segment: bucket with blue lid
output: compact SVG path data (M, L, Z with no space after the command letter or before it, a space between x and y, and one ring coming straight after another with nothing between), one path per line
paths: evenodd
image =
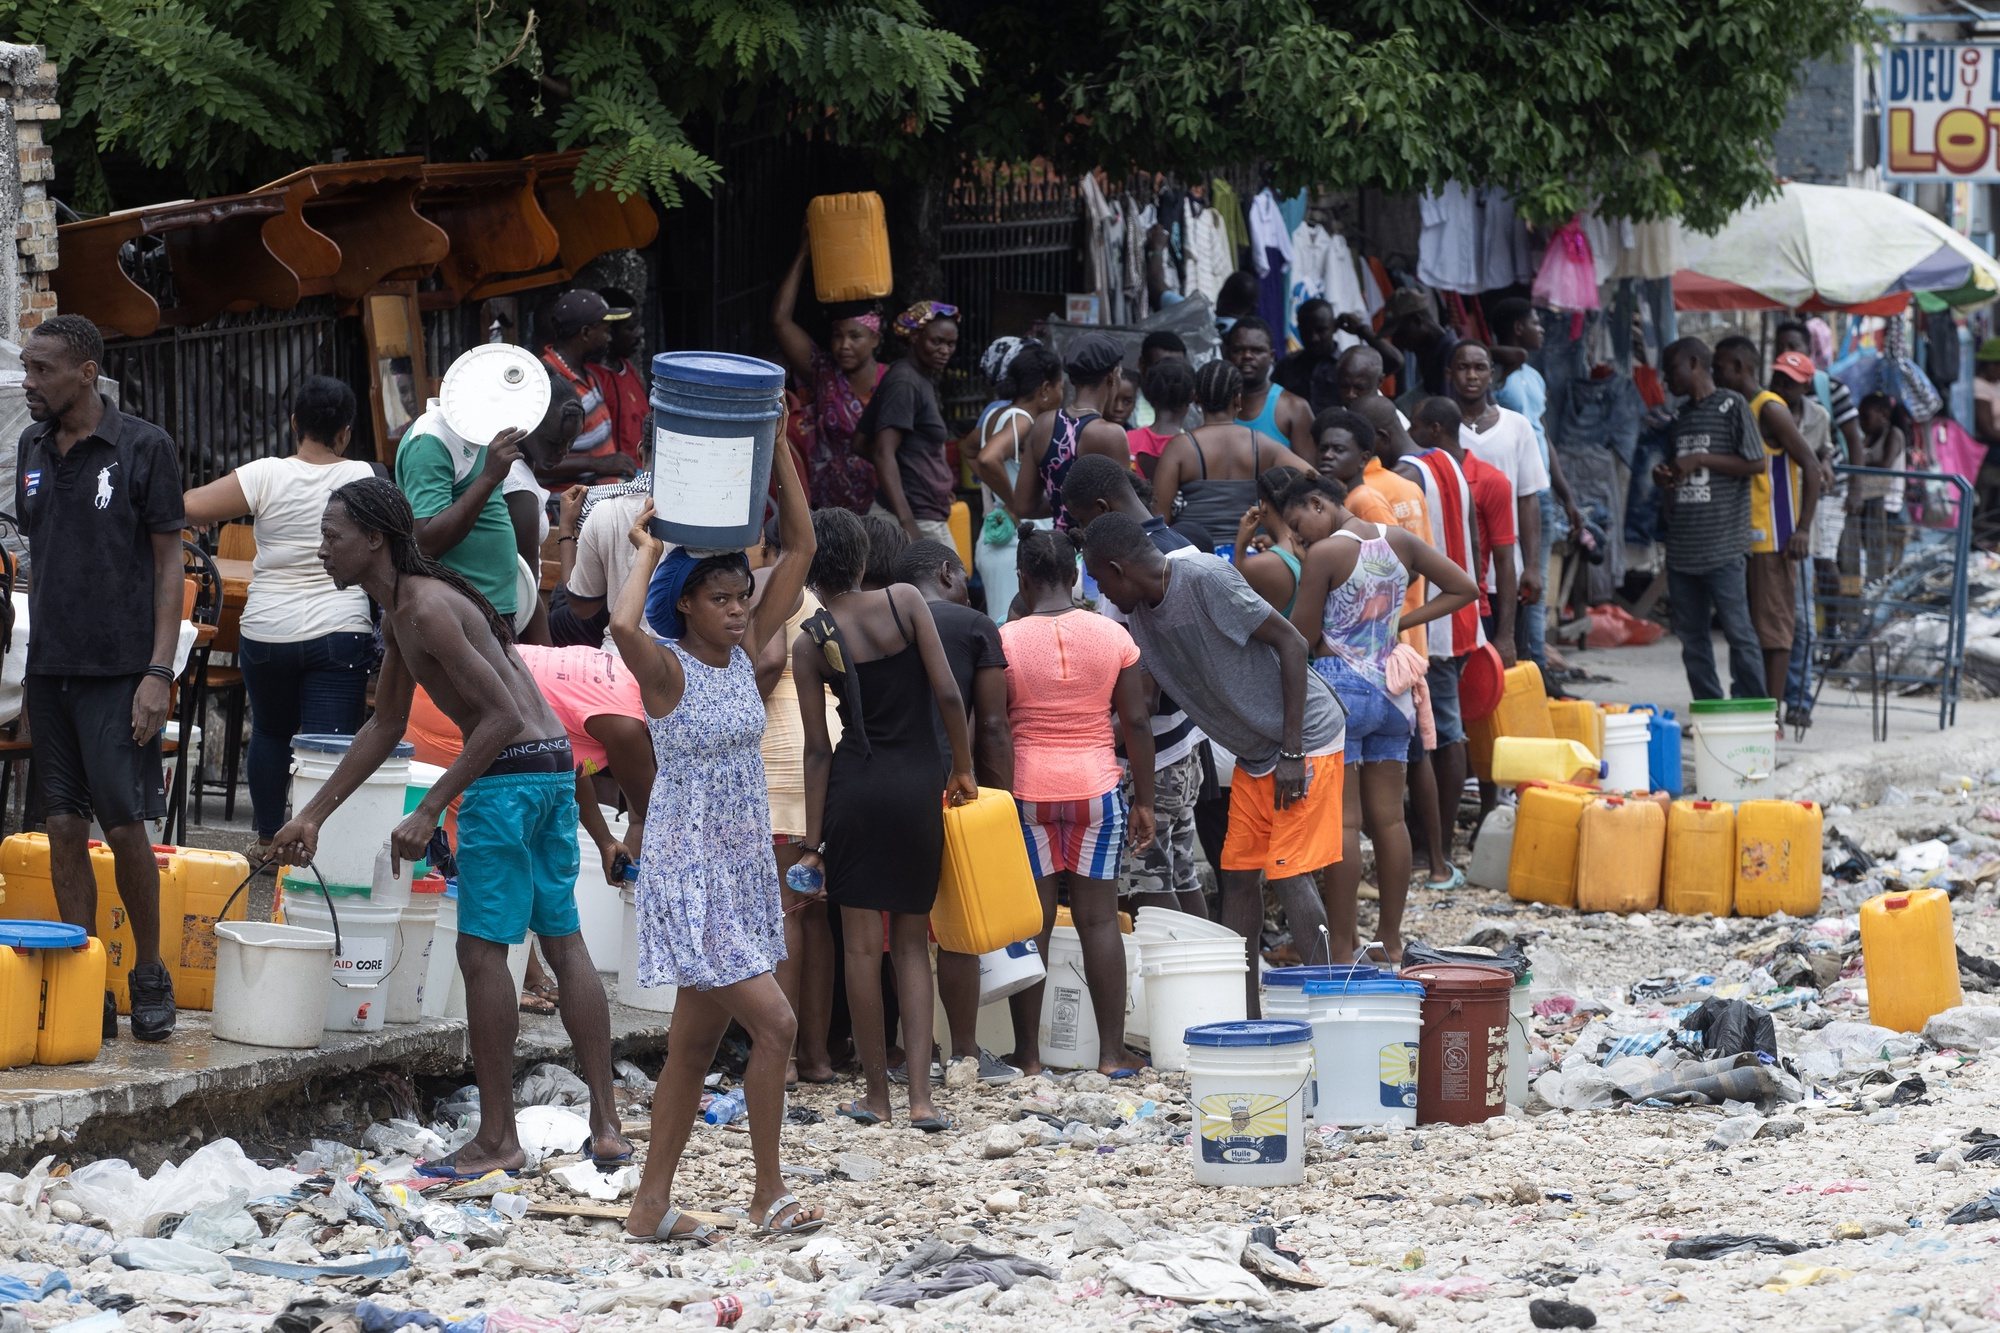
M1306 1117L1304 1100L1313 1077L1313 1028L1296 1019L1266 1019L1207 1024L1186 1028L1183 1035L1195 1125L1190 1141L1194 1181L1202 1185L1258 1186L1303 1184Z
M1300 989L1312 1035L1316 1073L1308 1112L1312 1124L1348 1127L1393 1124L1414 1127L1417 1117L1418 1065L1424 985L1379 971L1374 977L1308 982Z
M762 534L778 427L783 414L784 369L759 358L720 352L688 351L657 354L652 363L650 466L655 513L650 530L664 542L701 551L740 551L759 542Z

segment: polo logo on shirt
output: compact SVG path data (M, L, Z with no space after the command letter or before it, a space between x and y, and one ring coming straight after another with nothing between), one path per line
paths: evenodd
M113 496L113 489L111 476L112 470L117 464L115 462L100 469L97 478L97 487L94 503L95 507L100 510L108 509Z
M37 493L42 475L40 470L32 470L25 473L24 480L24 492L26 496L32 497Z

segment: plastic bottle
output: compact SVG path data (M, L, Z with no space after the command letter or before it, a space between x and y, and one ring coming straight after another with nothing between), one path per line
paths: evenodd
M824 889L825 879L824 872L821 868L797 863L788 869L785 877L787 886L794 892L809 896L818 894Z
M747 1306L768 1307L774 1303L773 1293L766 1290L756 1290L739 1294L724 1294L712 1300L680 1307L680 1327L726 1327L734 1325L742 1316Z
M703 1112L703 1120L710 1125L724 1125L733 1123L747 1115L747 1103L744 1089L738 1088L716 1096Z

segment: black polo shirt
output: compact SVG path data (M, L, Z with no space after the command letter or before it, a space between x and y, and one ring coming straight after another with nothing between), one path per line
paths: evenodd
M168 435L154 424L123 414L105 397L98 429L59 457L54 439L58 424L53 420L30 425L20 436L14 502L32 559L28 672L105 677L138 674L151 662L154 636L153 534L178 533L185 523L177 450Z

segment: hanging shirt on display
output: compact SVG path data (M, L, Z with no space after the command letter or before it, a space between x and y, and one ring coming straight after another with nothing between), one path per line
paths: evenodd
M1301 343L1297 322L1297 308L1306 301L1317 298L1328 301L1336 315L1361 312L1366 308L1353 257L1345 240L1314 223L1304 223L1291 236L1293 261L1285 327L1288 345L1296 349ZM1359 340L1344 332L1336 334L1335 345L1339 351L1355 345Z
M1456 181L1447 183L1440 192L1426 192L1419 201L1422 230L1419 241L1418 281L1432 289L1460 292L1483 291L1480 268L1483 240L1480 213L1476 196Z

